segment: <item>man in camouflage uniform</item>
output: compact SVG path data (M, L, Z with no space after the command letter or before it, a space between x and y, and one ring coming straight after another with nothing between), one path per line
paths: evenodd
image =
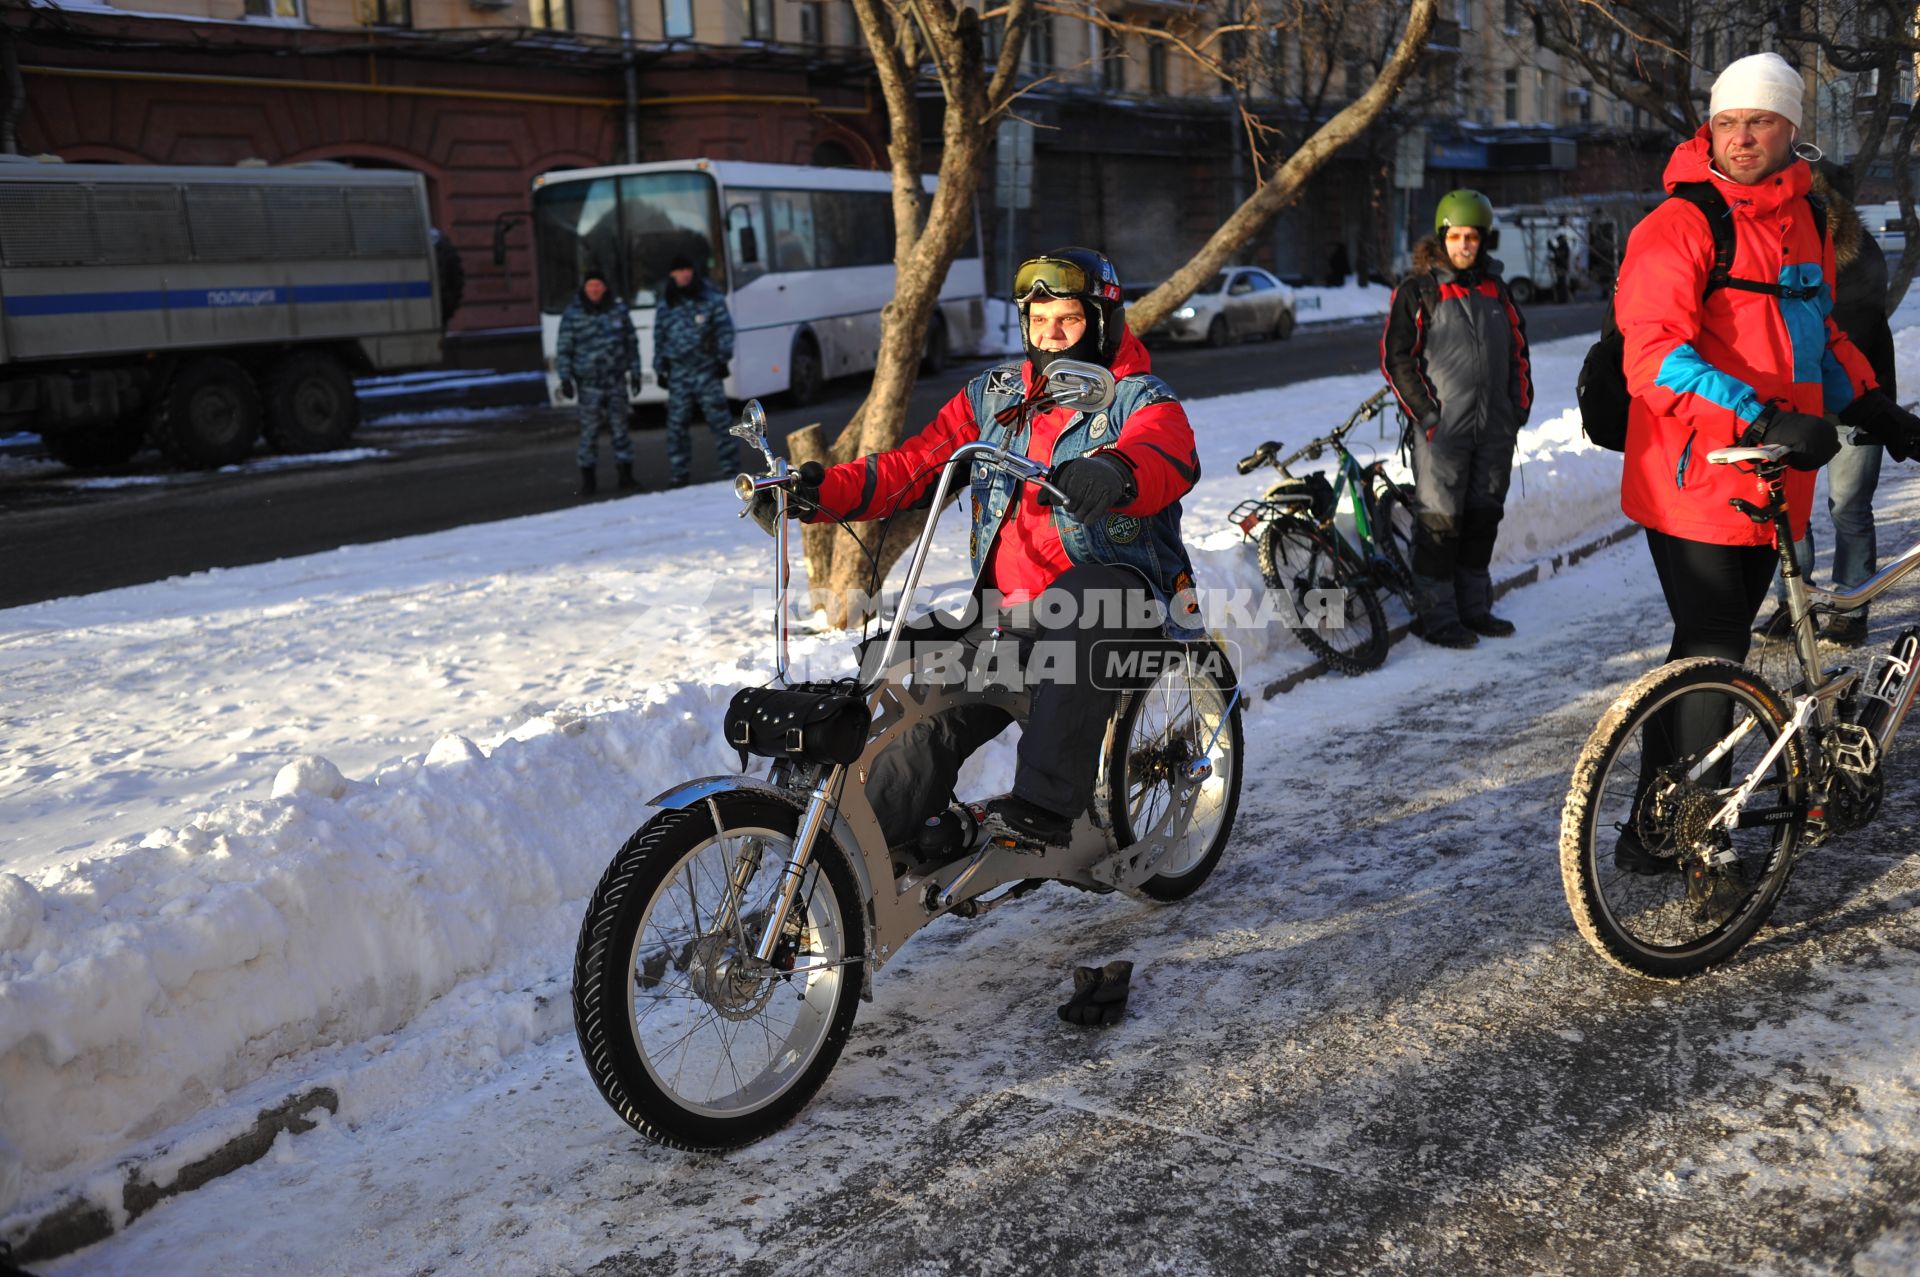
M596 492L597 434L603 421L611 434L620 490L634 488L632 443L628 427L629 392L638 369L637 341L626 307L610 289L604 276L592 269L584 277L578 296L568 306L560 319L554 365L562 398L577 398L579 433L577 456L581 479L578 496L591 496Z
M733 421L723 385L734 350L734 328L723 297L684 255L672 260L667 284L657 310L654 337L654 363L657 381L668 393L667 420L667 452L673 488L691 483L692 456L687 422L696 402L715 437L719 465L726 475L740 471L737 441L728 431Z

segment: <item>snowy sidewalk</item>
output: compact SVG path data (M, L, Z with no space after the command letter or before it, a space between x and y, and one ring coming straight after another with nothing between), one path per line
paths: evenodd
M1190 901L1161 908L1053 889L977 923L942 919L885 969L825 1090L785 1132L723 1159L651 1147L620 1124L587 1083L562 1015L512 986L464 989L398 1035L340 1051L333 1071L343 1108L267 1158L154 1213L48 1274L305 1273L887 1274L1405 1272L1613 1274L1649 1270L1894 1274L1920 1262L1920 1112L1910 1062L1920 1051L1920 946L1911 798L1892 801L1885 825L1810 857L1760 941L1733 968L1681 988L1638 982L1606 969L1574 935L1560 896L1554 840L1569 761L1611 695L1664 649L1668 621L1637 541L1508 598L1519 636L1463 655L1408 644L1362 680L1315 680L1249 715L1245 799L1234 843L1214 880ZM1101 1033L1067 1030L1052 1015L1072 964L1118 956L1137 962L1136 992L1123 1024ZM1920 534L1920 483L1903 475L1887 500L1890 545ZM1893 794L1917 792L1912 749L1894 754Z

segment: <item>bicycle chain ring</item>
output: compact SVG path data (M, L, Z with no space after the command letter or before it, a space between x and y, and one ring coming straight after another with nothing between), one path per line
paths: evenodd
M1827 819L1825 823L1838 832L1861 828L1871 822L1879 813L1885 794L1884 774L1877 771L1854 779L1847 776L1836 777L1826 804Z
M1841 721L1834 724L1825 737L1828 754L1835 767L1842 771L1862 778L1877 775L1880 762L1879 747L1870 731L1856 723Z

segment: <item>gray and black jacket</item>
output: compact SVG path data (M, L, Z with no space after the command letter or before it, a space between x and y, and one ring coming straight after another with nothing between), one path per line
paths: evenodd
M1514 436L1528 418L1533 392L1524 321L1499 274L1499 263L1485 257L1466 271L1454 270L1437 241L1430 236L1415 246L1413 273L1396 288L1382 338L1381 367L1404 410L1429 438L1479 436L1485 431Z

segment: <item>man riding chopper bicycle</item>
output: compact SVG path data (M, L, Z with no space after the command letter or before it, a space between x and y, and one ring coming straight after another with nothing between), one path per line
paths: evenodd
M1016 651L1033 689L1012 791L985 804L987 839L1032 850L1061 846L1093 796L1102 736L1124 682L1109 659L1136 645L1200 636L1190 562L1180 537L1180 500L1200 477L1192 429L1172 390L1150 372L1150 356L1126 325L1117 271L1106 255L1084 248L1068 248L1023 262L1014 282L1027 358L975 376L920 433L892 450L827 468L816 490L800 494L809 523L884 519L927 500L943 463L962 445L985 439L1053 467L1052 482L1069 500L1060 510L1046 493L1006 473L976 469L970 489L975 612L968 626L929 616L911 630L918 649L945 644L959 669L974 675ZM959 807L927 826L948 805L962 762L1014 721L1003 707L961 704L923 724L878 761L867 787L890 846L969 842L971 813ZM1116 399L1106 411L1085 414L1061 406L1023 412L1052 362L1081 359L1112 370Z

